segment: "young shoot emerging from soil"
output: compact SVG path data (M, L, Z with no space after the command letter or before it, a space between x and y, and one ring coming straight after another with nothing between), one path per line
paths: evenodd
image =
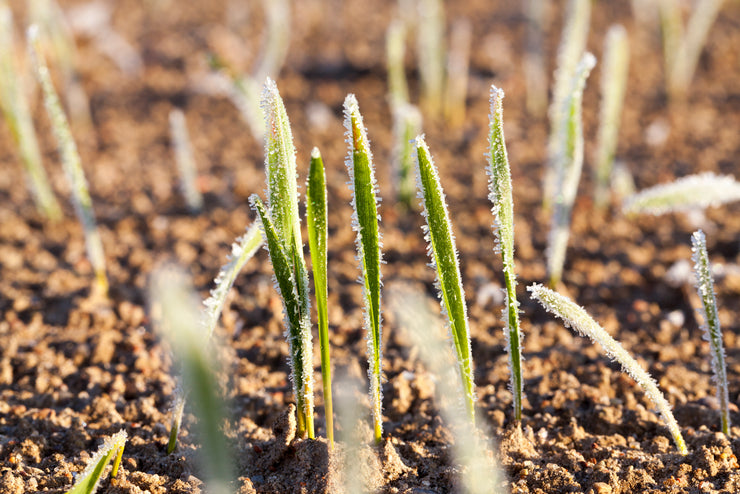
M127 438L126 430L122 430L117 433L105 439L97 451L90 459L87 466L83 472L79 474L78 479L70 490L65 494L91 494L95 493L103 476L104 471L111 460L115 460L111 471L111 479L117 476L125 445Z
M702 313L705 323L702 327L705 340L709 341L712 358L711 362L717 387L717 397L720 405L721 429L724 434L729 435L730 422L729 411L728 385L722 336L714 291L714 284L707 252L705 234L699 230L692 235L692 258L695 264L694 269L697 281L697 290L702 302Z
M381 330L382 326L380 306L381 296L381 244L378 226L377 183L375 179L372 154L357 100L353 94L349 94L344 101L346 138L349 148L349 153L346 163L349 173L352 192L353 226L357 233L357 243L358 256L360 260L365 304L365 324L367 332L371 407L374 425L374 441L380 443L382 436L382 396L381 375L382 371Z
M680 454L684 455L688 453L687 448L669 404L654 380L642 366L603 328L591 318L585 310L569 299L539 284L533 284L528 287L531 296L536 300L547 310L562 320L566 326L573 329L583 336L587 336L600 345L609 357L621 364L623 370L631 376L643 389L649 398L657 408L668 428L676 446Z

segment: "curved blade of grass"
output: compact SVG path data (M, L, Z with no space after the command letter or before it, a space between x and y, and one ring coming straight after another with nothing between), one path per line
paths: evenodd
M307 433L310 438L314 438L313 419L313 366L310 352L305 352L307 344L305 335L308 335L308 348L311 349L310 334L310 325L306 326L301 310L301 303L294 276L287 254L283 250L277 231L272 220L260 198L255 194L249 198L252 205L259 215L265 240L273 267L277 288L283 300L286 317L285 324L287 329L290 352L290 359L294 392L296 397L297 427L298 432L302 435Z
M418 136L415 141L420 193L424 208L423 215L426 220L425 237L429 243L428 252L437 273L437 283L443 311L447 316L456 354L459 374L461 379L465 406L471 423L475 423L475 395L472 364L472 356L466 306L460 271L457 251L444 193L440 183L439 176L423 136Z
M103 247L96 223L86 180L77 148L50 76L49 70L38 46L38 30L36 26L31 26L28 30L29 53L34 66L37 78L42 88L45 107L52 125L52 130L57 141L64 171L72 191L75 210L84 230L87 253L96 277L96 290L100 295L107 296L108 284Z
M567 247L572 209L576 196L582 170L584 149L582 113L582 99L586 81L596 62L595 56L586 52L579 63L572 81L571 92L567 100L567 108L566 119L560 132L561 146L561 153L558 157L559 163L557 167L559 172L557 196L555 197L550 230L548 237L547 260L547 269L550 285L555 287L561 280Z
M495 218L495 233L497 240L497 249L502 253L506 300L506 307L503 314L506 325L505 332L511 377L510 386L512 392L515 420L521 420L523 385L521 357L521 336L519 318L519 305L516 295L516 278L514 256L514 221L511 173L507 153L503 127L503 90L491 86L491 99L489 139L490 150L489 159L489 198L493 204L492 210Z
M153 274L150 288L153 312L161 316L160 323L154 326L170 344L176 360L182 368L185 393L191 397L191 404L198 421L196 425L201 443L201 450L198 458L205 474L207 491L218 494L226 494L230 491L229 483L233 478L232 461L234 457L222 429L226 416L226 408L222 398L218 392L219 387L215 373L218 360L212 351L212 347L198 322L200 314L198 308L200 303L186 275L179 269L169 267L160 269Z
M106 439L89 461L87 467L79 476L77 481L74 485L66 494L93 494L97 489L105 469L111 460L115 458L111 473L111 477L116 477L127 438L126 430L122 430Z
M21 160L26 170L31 191L39 211L48 218L52 220L57 220L61 218L61 209L54 195L45 170L42 164L42 159L31 117L26 93L22 90L19 69L13 58L15 51L13 40L13 24L12 13L5 1L0 0L0 107L18 148Z
M622 345L618 342L593 320L585 310L569 299L539 284L532 284L527 289L533 298L539 302L547 310L564 321L565 327L570 327L583 336L587 336L601 345L607 355L621 365L623 370L633 378L643 389L649 398L657 408L667 426L679 452L685 456L688 452L686 446L677 423L673 415L669 404L654 380L642 366L626 351Z
M724 434L729 435L730 421L729 410L728 384L722 335L714 290L714 285L706 245L705 235L700 229L692 235L692 258L694 262L694 269L697 281L697 290L702 302L703 308L702 312L705 322L702 326L705 340L709 341L712 357L712 363L717 389L717 397L720 405L721 429Z
M306 195L308 237L312 263L318 319L318 329L320 344L323 390L326 422L327 438L333 450L334 443L333 410L332 393L332 383L330 359L330 347L328 331L328 307L327 268L327 241L328 237L327 228L328 222L326 180L323 161L318 148L313 148L311 155Z
M262 244L262 235L258 225L254 224L245 234L237 239L232 246L232 251L228 262L220 270L215 280L215 288L211 290L209 298L204 301L205 310L202 317L207 341L209 340L215 329L224 306L227 295L240 271L246 263L255 253ZM175 449L183 413L185 401L184 391L179 386L175 393L175 400L172 410L172 421L167 449L167 453L171 454Z
M740 200L740 184L731 175L718 176L710 172L686 176L669 183L657 185L643 190L625 199L622 210L625 214L646 213L657 215L673 212L685 212L717 206L726 203Z
M382 358L381 343L381 315L380 310L381 274L380 270L381 256L381 246L378 228L378 215L376 194L377 186L375 179L372 157L366 132L355 95L351 94L346 97L344 104L346 136L349 147L349 155L346 163L350 177L350 183L353 193L353 227L357 232L357 243L358 255L361 262L365 304L365 323L368 334L368 342L370 391L374 424L374 438L377 444L382 440L382 408L381 365Z

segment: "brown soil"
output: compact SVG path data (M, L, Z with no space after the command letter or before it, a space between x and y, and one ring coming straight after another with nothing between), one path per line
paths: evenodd
M195 90L207 71L206 53L218 52L238 68L249 69L259 49L262 14L257 2L247 2L249 18L240 17L237 1L114 1L113 27L143 56L143 71L135 76L123 75L89 38L78 37L80 80L91 102L93 129L75 128L105 247L111 284L110 302L100 307L89 300L92 277L81 230L67 199L64 221L50 225L36 213L6 126L0 126L0 413L0 494L65 491L104 437L124 428L129 434L119 479L104 481L101 492L191 493L203 490L197 463L198 440L191 431L195 418L187 412L177 453L166 455L169 409L175 385L169 351L152 332L147 313L147 279L157 263L173 259L188 269L204 297L236 237L255 220L246 198L264 190L263 151L229 101ZM574 216L563 286L649 369L671 402L691 453L678 455L667 431L639 388L592 344L574 335L527 298L524 286L545 279L544 254L548 221L540 206L547 121L525 112L522 62L525 22L516 2L482 1L448 3L448 19L468 15L475 29L466 123L459 129L426 122L425 129L453 214L471 323L478 405L496 443L511 492L740 492L740 428L733 426L730 438L721 434L707 347L697 322L691 279L670 284L666 275L673 265L690 259L690 233L700 226L706 231L711 261L729 268L715 280L727 354L731 403L740 396L739 259L740 205L710 210L703 219L678 216L624 218L616 203L603 217L592 210L592 181L587 163ZM396 2L295 1L290 54L277 82L292 121L302 182L312 145L320 146L327 168L330 206L330 323L335 376L364 380L366 365L361 296L351 228L341 109L346 93L356 93L372 142L380 185L385 284L413 283L434 298L433 273L428 267L418 214L407 214L395 206L390 164L391 130L384 64L384 32ZM701 171L736 174L740 146L740 3L728 1L710 36L686 104L668 108L664 87L659 32L640 32L626 1L595 2L588 48L599 57L607 25L621 21L630 32L632 55L629 90L618 152L640 188ZM273 434L272 424L291 410L291 394L281 308L266 252L260 252L238 279L219 334L227 341L231 422L225 429L236 452L240 492L327 492L340 480L325 441L289 440L283 427ZM358 458L380 492L439 493L456 490L458 469L449 447L454 440L433 401L433 374L423 368L389 313L385 325L384 446L360 451ZM498 291L503 279L499 255L494 253L484 154L487 144L488 88L492 82L506 90L505 121L514 187L518 271L524 336L525 408L520 430L513 423ZM178 192L166 119L173 106L185 109L205 196L204 212L189 216ZM68 195L43 109L37 102L35 114L48 169L61 198ZM593 150L598 102L598 68L589 81L584 103L587 158ZM546 55L551 73L561 22L561 1L547 29ZM648 129L669 128L667 140L655 143ZM318 434L324 437L323 407L317 407ZM410 71L411 94L417 94L416 71ZM23 18L24 2L13 2L17 17ZM740 424L740 414L733 404L731 420ZM316 352L317 390L321 377ZM83 2L62 1L67 9Z

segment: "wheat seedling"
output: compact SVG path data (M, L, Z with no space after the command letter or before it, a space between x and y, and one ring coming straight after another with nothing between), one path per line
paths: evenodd
M204 471L209 493L222 494L230 493L229 484L233 477L232 464L233 457L222 429L225 418L225 405L219 394L214 365L218 360L214 354L212 344L198 322L200 317L198 309L200 302L187 277L180 269L168 267L159 269L153 274L150 286L150 295L152 303L152 313L158 323L155 327L171 346L175 358L182 370L185 394L192 397L191 403L198 421L196 425L200 433L201 449L199 460Z
M445 119L451 127L459 127L465 120L466 103L472 34L472 26L468 19L462 18L457 20L451 25L450 46L447 61L447 75L445 89L444 111Z
M568 125L570 107L569 102L573 93L573 80L577 75L579 62L584 52L589 28L591 8L589 0L569 0L566 10L563 30L560 44L558 48L556 69L554 76L552 100L548 114L550 123L550 132L548 142L548 161L544 179L543 205L547 210L556 202L561 172L561 164L562 156L565 152L565 143L561 137Z
M609 201L609 183L612 172L612 166L616 149L627 80L629 60L629 48L626 30L620 25L613 25L608 30L604 44L604 53L601 74L601 101L600 118L594 164L596 173L595 204L597 208L604 209Z
M197 173L184 113L178 109L174 109L169 113L170 132L176 163L180 174L181 182L181 189L188 208L191 213L197 213L203 208L203 199L201 194L196 185Z
M436 283L442 308L447 317L457 359L458 372L461 378L465 407L470 421L473 425L475 421L475 394L470 336L464 292L462 285L457 251L445 197L437 171L423 136L418 136L415 141L417 156L417 172L420 195L424 209L422 213L426 220L424 230L432 265L436 268L437 276Z
M422 115L416 106L409 104L403 104L393 108L393 128L394 140L393 161L397 177L396 185L399 202L409 210L413 208L413 200L416 196L416 188L413 157L414 153L413 138L421 133L422 123Z
M399 19L394 19L390 24L386 32L386 59L387 65L390 106L393 109L408 103L409 99L408 94L408 85L405 73L404 61L405 55L405 48L406 28L404 23Z
M729 411L728 385L722 336L714 291L714 284L707 252L705 234L700 229L692 235L692 248L695 274L697 282L697 290L702 302L702 313L705 323L702 327L705 339L710 343L711 361L717 387L717 396L720 407L721 429L724 434L729 435L730 422Z
M313 411L314 407L313 384L313 361L308 274L303 256L303 247L298 209L298 196L296 178L296 161L292 133L284 104L274 81L268 78L263 91L262 104L265 114L266 131L265 140L265 160L269 211L257 195L251 195L250 201L260 217L264 235L275 275L276 287L283 298L289 347L293 386L296 398L297 432L302 436L314 437Z
M87 252L91 264L95 273L97 293L103 296L107 295L108 287L103 246L96 223L86 180L77 148L50 76L49 70L38 46L38 28L33 24L28 30L28 38L30 57L33 63L36 75L42 89L45 107L52 125L52 130L56 139L64 171L72 191L75 210L84 230Z
M90 459L84 471L78 475L78 479L73 486L66 494L94 494L99 486L100 481L107 466L111 460L114 460L110 476L114 479L117 475L125 445L127 438L126 430L122 430L117 433L105 439L97 451Z
M669 404L654 380L642 366L625 350L623 346L607 333L605 329L593 320L586 311L568 298L538 284L533 284L527 288L533 298L539 302L548 311L563 320L564 324L601 345L605 353L613 360L617 361L625 372L631 376L643 389L649 398L657 408L668 428L675 444L680 454L684 455L688 453L686 446L677 423L673 415Z
M442 110L443 95L445 80L445 58L444 35L445 26L443 1L439 0L418 0L418 22L416 26L417 38L417 48L418 64L421 86L421 106L428 115L433 119L439 116Z
M332 449L334 445L333 407L331 379L330 348L328 332L328 307L327 262L328 221L326 179L323 161L319 149L315 147L312 151L306 190L306 204L307 226L315 290L321 358L321 366L327 438Z
M43 166L35 131L33 125L26 93L23 89L23 83L20 70L14 58L15 53L12 12L4 0L0 0L0 107L14 139L27 174L30 189L39 212L48 218L55 221L61 218L61 209L55 197Z
M528 111L536 117L540 117L545 113L547 106L547 84L546 65L543 52L545 24L549 16L550 2L543 0L526 0L524 3L525 15L527 22L527 33L525 54L523 62L526 90L526 106Z
M348 94L344 103L346 138L349 148L346 164L350 178L350 186L352 190L353 226L357 233L356 243L361 266L361 277L364 289L365 309L365 323L367 334L371 406L374 426L374 441L379 444L382 438L382 352L381 345L382 341L381 302L381 244L378 226L379 220L377 194L377 183L375 179L373 161L369 143L357 100L353 94Z
M506 147L503 126L503 90L492 85L491 89L489 143L490 147L489 162L489 197L493 205L497 243L496 249L502 254L506 297L506 309L504 310L505 332L511 377L510 386L513 396L513 400L515 420L521 420L523 385L521 357L521 336L519 320L519 305L516 295L516 278L514 256L514 219L511 174Z
M648 213L655 215L659 215L671 212L685 212L717 206L730 202L740 200L740 184L730 175L718 176L710 172L686 176L669 183L657 185L643 190L625 199L623 203L622 209L625 214Z
M571 91L567 99L566 121L560 131L560 152L557 165L559 187L555 198L548 243L547 270L551 287L557 285L561 280L568 240L571 215L582 171L584 149L582 122L582 100L586 79L597 61L591 53L586 53L579 64L572 82Z

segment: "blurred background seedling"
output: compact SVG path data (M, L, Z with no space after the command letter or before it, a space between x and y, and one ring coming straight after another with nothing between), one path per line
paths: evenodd
M544 37L545 27L550 16L550 3L546 0L525 0L524 5L524 11L527 21L526 47L523 64L526 88L526 104L528 112L536 117L543 117L547 109L548 90L547 85L546 63L544 53Z
M203 198L197 185L197 171L184 113L178 109L174 109L169 113L170 134L176 163L180 177L180 187L188 209L191 214L196 214L203 208Z
M399 203L408 210L412 210L414 206L414 200L416 196L416 188L414 168L414 137L420 134L422 130L422 114L416 106L407 103L394 107L393 112L393 124L394 144L392 160L396 175L395 186Z
M357 100L353 94L348 94L344 103L346 138L349 148L348 157L346 161L350 179L349 185L352 191L353 227L357 233L356 244L360 263L363 292L369 366L368 373L370 381L370 396L372 412L374 442L380 444L382 437L382 333L381 308L381 242L378 225L379 220L377 190L378 186L375 177L373 159L367 134Z
M85 241L88 257L95 274L94 294L107 298L108 288L105 257L101 237L96 223L87 183L79 154L67 120L52 82L48 67L39 46L38 35L38 28L33 24L28 30L29 54L34 67L36 76L43 92L44 103L58 147L63 169L72 193L72 200L79 220L84 230Z
M39 212L52 221L59 220L62 215L60 206L56 199L43 165L35 130L32 121L26 87L27 78L18 61L15 47L12 12L4 0L0 0L0 107L16 144L21 162L25 168L29 186Z

